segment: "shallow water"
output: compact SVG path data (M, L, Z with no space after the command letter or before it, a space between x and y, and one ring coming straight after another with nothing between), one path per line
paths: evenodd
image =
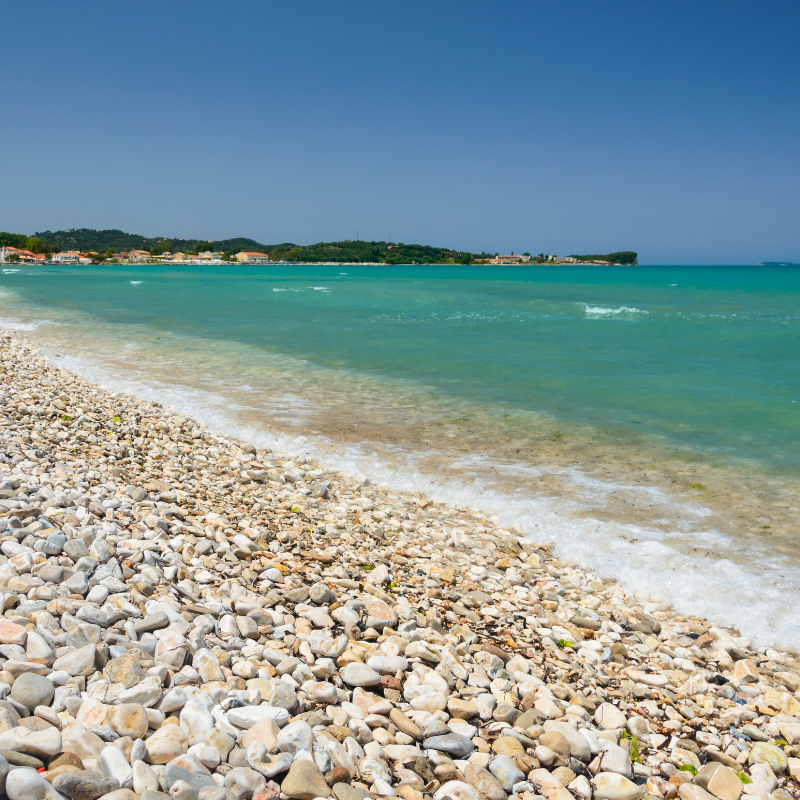
M197 268L165 272L163 267L26 268L0 276L0 324L17 326L65 365L121 390L152 397L258 443L312 451L322 459L388 484L492 512L538 539L555 542L563 556L618 577L638 591L732 626L761 641L800 646L793 606L800 598L800 541L797 535L800 422L800 271L788 269L697 267L586 268L348 267L304 266Z

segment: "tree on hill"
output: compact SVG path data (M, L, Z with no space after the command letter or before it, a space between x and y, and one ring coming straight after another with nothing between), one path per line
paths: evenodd
M622 251L603 255L576 255L570 256L583 261L608 261L615 264L632 265L636 265L638 254L632 251Z
M51 244L45 242L37 236L29 237L24 234L17 234L6 232L0 232L0 246L5 247L13 247L19 249L26 250L38 254L42 254L58 252L59 248Z

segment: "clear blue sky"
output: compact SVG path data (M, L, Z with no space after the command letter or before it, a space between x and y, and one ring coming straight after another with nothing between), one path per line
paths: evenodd
M800 3L791 2L484 2L177 2L78 2L4 4L0 146L0 229L20 232L77 227L116 228L148 235L219 238L243 235L268 243L360 238L424 243L463 249L565 254L635 248L645 263L747 263L800 258Z

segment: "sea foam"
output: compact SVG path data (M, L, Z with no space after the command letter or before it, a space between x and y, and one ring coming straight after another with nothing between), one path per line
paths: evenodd
M800 624L793 610L800 601L800 577L762 546L755 543L746 566L734 560L738 544L733 539L711 528L693 534L680 530L665 530L593 518L576 513L588 508L580 499L581 488L594 497L621 489L619 484L601 482L574 468L570 475L577 491L570 497L517 492L510 494L494 490L477 468L485 458L474 457L472 463L460 463L454 457L452 466L465 468L462 478L445 479L418 469L419 454L394 446L392 464L364 444L343 444L322 436L302 436L240 424L231 414L231 399L217 393L180 385L169 385L111 374L105 367L84 357L62 356L53 359L56 364L86 377L107 389L158 402L205 424L214 433L237 437L259 447L287 453L309 455L328 469L359 473L396 491L421 492L434 500L460 507L469 507L494 516L508 529L518 525L521 534L538 543L555 542L557 556L595 570L598 575L618 578L623 586L654 603L668 603L681 612L700 615L719 625L732 626L758 645L779 645L794 650L800 649ZM694 556L670 546L670 538L690 539L696 549L712 547L716 557ZM303 399L286 395L278 405L291 417L302 416ZM711 513L696 503L693 511L698 519ZM661 491L651 487L627 487L656 495ZM526 465L505 464L506 469L532 469Z

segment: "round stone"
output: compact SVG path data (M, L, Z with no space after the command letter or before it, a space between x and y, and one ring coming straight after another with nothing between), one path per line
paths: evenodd
M609 703L602 703L594 715L595 720L602 729L607 730L625 728L626 724L626 716L617 708Z
M748 758L748 763L752 765L757 763L764 764L771 768L775 774L780 774L788 767L788 759L784 752L778 746L760 742L753 745Z
M11 692L11 698L27 708L32 713L37 706L49 706L54 696L54 684L45 677L32 673L24 673L15 679Z

